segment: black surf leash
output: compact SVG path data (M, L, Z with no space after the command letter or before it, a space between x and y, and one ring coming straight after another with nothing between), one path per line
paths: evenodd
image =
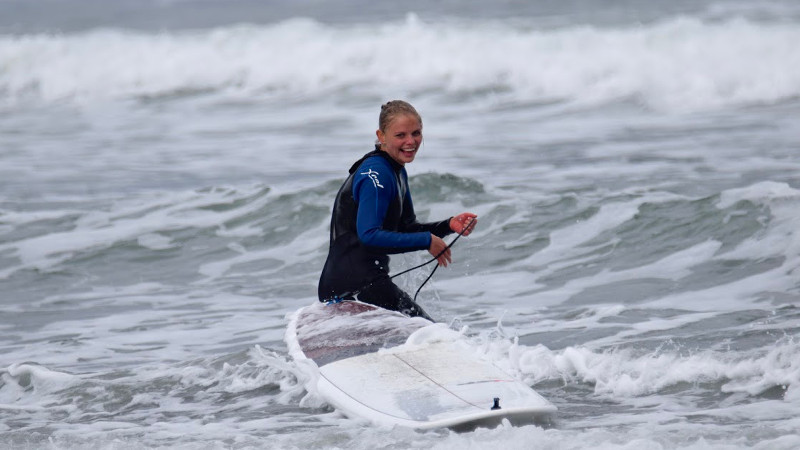
M420 264L393 275L389 277L390 280L414 270L421 268L437 260L443 254L454 245L457 240L468 230L473 226L473 222L475 222L475 218L470 218L469 222L465 225L455 238L440 252L435 256L429 260ZM354 298L364 290L376 282L373 281L353 292L346 293L331 301L335 303L342 300L346 297L351 296ZM431 278L440 265L441 264L437 264L425 280L417 290L413 299L415 302L418 295L422 288Z
M390 275L390 280L398 276L422 267L434 261L438 260L438 258L454 245L457 240L468 230L472 227L475 218L470 218L469 222L465 225L452 242L445 247L440 253L431 259L421 264L396 274L391 276ZM415 302L419 293L424 286L432 277L440 265L438 262L428 276L419 287L415 293L413 300Z

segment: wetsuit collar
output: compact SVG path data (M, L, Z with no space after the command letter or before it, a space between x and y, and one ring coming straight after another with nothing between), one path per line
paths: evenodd
M403 166L392 159L389 154L379 149L377 145L375 149L369 152L353 164L349 170L350 175L351 174L356 171L359 166L367 159L374 156L380 156L384 158L388 161L395 172L399 172L403 167Z

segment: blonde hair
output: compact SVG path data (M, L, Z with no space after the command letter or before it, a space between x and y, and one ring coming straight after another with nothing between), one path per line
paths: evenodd
M396 117L402 115L411 115L416 118L421 126L422 124L422 120L420 115L412 105L402 100L392 100L382 105L379 117L379 129L384 132L385 132L390 122Z

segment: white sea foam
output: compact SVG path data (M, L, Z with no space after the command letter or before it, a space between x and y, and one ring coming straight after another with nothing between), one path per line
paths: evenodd
M745 200L760 204L768 204L781 203L788 200L797 202L800 198L800 190L791 187L789 184L769 181L764 181L745 187L727 190L721 193L717 206L722 209L728 208L740 201Z
M80 382L79 377L49 369L36 364L13 364L9 367L0 369L0 410L12 410L16 409L29 410L41 410L45 408L42 401L52 394Z
M153 250L164 250L175 247L174 246L173 240L161 234L157 233L149 233L140 235L137 240L138 244L146 248Z
M593 103L635 98L656 109L700 110L729 105L774 103L800 95L800 50L792 43L800 41L800 29L790 24L752 22L740 19L704 22L697 19L679 18L660 23L621 28L575 27L556 29L534 29L509 23L426 22L412 15L402 23L332 27L301 18L264 26L241 26L202 31L149 34L114 30L100 30L74 34L44 34L0 37L0 58L6 65L0 76L0 92L5 103L36 99L47 102L77 101L209 91L225 92L229 95L292 95L317 96L343 88L371 93L410 89L464 92L510 89L518 100L562 100Z
M754 397L772 388L783 387L785 391L784 401L793 402L800 387L800 345L792 339L781 340L774 348L746 353L735 353L713 350L699 350L685 353L678 350L665 348L654 351L638 351L631 349L617 349L597 350L586 347L569 347L555 352L542 345L526 346L496 338L485 340L477 349L494 359L496 363L523 378L531 385L550 380L575 380L592 385L595 393L617 399L651 395L682 384L717 383L721 393L742 393Z

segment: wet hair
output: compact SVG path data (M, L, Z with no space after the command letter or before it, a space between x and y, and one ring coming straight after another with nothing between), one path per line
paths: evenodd
M422 126L422 120L420 115L412 105L402 100L392 100L382 105L379 117L379 129L384 132L385 132L389 124L395 117L406 114L411 115L417 119Z

